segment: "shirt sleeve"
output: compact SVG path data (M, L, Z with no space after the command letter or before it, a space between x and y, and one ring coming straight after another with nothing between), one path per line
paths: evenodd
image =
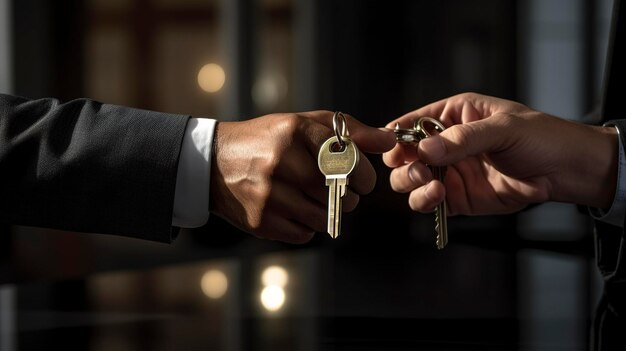
M191 118L186 128L182 144L177 173L172 221L172 225L176 227L191 228L203 226L208 221L209 213L209 199L210 177L211 154L213 138L216 120L204 118Z
M613 202L610 208L607 210L596 208L589 208L590 215L596 220L622 228L624 227L624 221L626 214L626 156L624 151L624 147L621 136L622 132L618 126L611 123L612 122L607 122L604 126L611 126L615 127L618 133L618 173L616 190Z

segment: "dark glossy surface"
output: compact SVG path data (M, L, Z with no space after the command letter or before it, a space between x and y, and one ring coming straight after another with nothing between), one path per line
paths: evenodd
M76 279L39 280L1 285L3 350L21 350L61 348L99 350L468 350L589 350L602 326L594 332L593 325L603 288L591 257L587 254L558 252L530 247L500 248L456 241L440 252L430 243L406 243L402 245L363 243L306 246L300 249L281 249L263 250L130 270L101 271ZM288 274L287 284L280 284L285 295L284 304L272 313L261 302L263 270L271 266L281 266ZM202 287L202 278L209 271L221 271L229 284L220 298L208 298ZM209 284L215 288L220 279Z

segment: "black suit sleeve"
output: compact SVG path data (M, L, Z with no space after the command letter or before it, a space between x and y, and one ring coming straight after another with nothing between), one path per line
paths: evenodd
M76 99L63 104L54 99L31 100L14 96L0 94L0 222L83 232L115 234L169 243L176 229L171 226L178 160L185 129L189 116L174 115L100 103L89 99Z
M620 132L619 136L623 146L626 145L626 121L622 118L626 117L623 107L623 86L626 79L626 67L624 63L626 56L626 48L623 43L626 38L626 9L622 7L621 0L615 0L613 6L613 14L609 44L604 81L604 89L601 115L604 122L611 121L605 124L616 126ZM596 244L596 256L600 270L607 282L612 285L626 284L626 245L623 229L596 220L595 230Z
M626 222L622 228L596 220L595 227L596 257L599 269L607 282L612 283L626 283L626 257L624 257L626 249L626 243L624 239L624 228L626 228ZM619 130L618 134L621 142L622 147L626 146L626 120L612 120L605 123L608 126L615 126Z

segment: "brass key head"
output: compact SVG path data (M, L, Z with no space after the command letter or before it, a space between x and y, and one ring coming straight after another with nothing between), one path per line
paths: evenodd
M321 146L318 157L318 165L321 172L328 178L341 178L349 176L357 165L359 161L359 153L358 149L351 139L346 137L341 137L345 145L342 149L336 137L331 137Z

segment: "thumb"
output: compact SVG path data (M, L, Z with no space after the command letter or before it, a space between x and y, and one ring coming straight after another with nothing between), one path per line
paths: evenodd
M483 119L463 124L453 125L439 134L425 139L419 142L418 149L419 158L429 165L440 166L449 165L462 160L468 157L486 153L495 152L502 149L505 141L510 140L510 130L502 129L500 125L491 121L490 118Z

